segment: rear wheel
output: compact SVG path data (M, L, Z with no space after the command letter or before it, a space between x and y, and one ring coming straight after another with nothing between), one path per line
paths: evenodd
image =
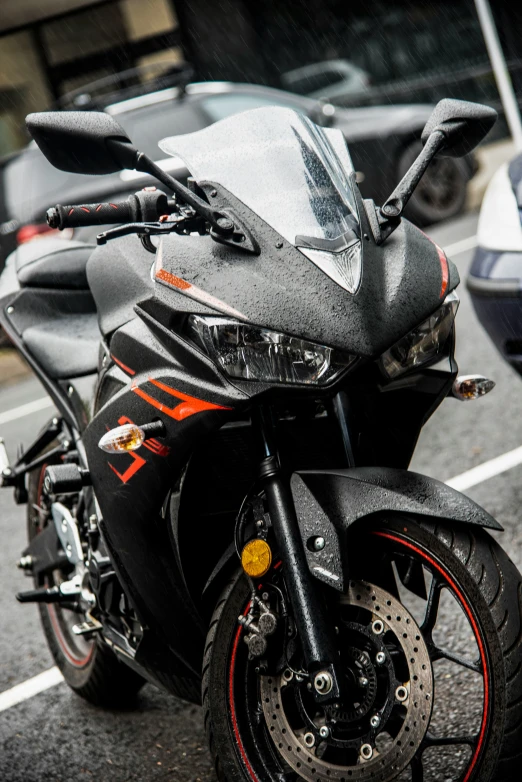
M111 707L123 707L131 705L144 682L141 677L118 660L112 651L96 636L87 639L83 636L75 635L72 630L74 625L84 621L85 616L74 611L62 608L55 604L39 604L40 615L45 636L52 655L67 683L77 694L96 705ZM43 487L43 479L47 463L42 468L31 473L28 480L28 535L29 541L50 522L50 504ZM56 570L50 575L35 578L35 587L52 586L71 578L73 573Z
M220 782L299 782L353 781L388 782L395 780L418 782L514 782L520 778L522 711L522 631L519 599L522 578L504 552L483 530L422 526L407 520L351 533L350 550L358 552L351 571L352 579L345 595L325 591L330 619L335 623L345 674L351 683L352 700L337 707L318 707L310 693L311 684L302 673L299 645L285 631L268 639L279 646L269 660L250 660L237 617L247 611L249 592L242 576L229 584L217 605L208 636L204 666L203 699L209 740ZM272 608L284 586L281 570L273 573L262 586Z

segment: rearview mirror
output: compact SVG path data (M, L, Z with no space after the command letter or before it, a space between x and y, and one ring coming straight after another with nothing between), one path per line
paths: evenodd
M67 172L96 175L109 174L125 169L135 169L137 152L121 126L109 115L104 112L56 111L34 113L27 116L26 122L29 132L46 158L54 167Z
M453 99L443 99L435 107L423 130L421 140L424 145L432 133L441 132L444 136L444 144L437 154L443 156L462 157L470 152L482 141L493 126L497 118L497 111L485 105Z

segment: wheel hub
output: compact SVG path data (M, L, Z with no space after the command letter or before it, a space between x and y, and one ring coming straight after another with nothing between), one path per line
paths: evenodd
M264 715L273 743L287 764L308 782L363 780L367 782L386 782L393 779L410 763L425 735L431 716L433 693L433 675L427 649L418 626L411 615L398 600L384 590L363 581L351 581L348 593L340 598L341 610L350 612L350 621L344 624L340 638L350 639L348 648L340 646L353 700L341 705L317 709L306 694L306 684L284 676L261 676L261 695Z

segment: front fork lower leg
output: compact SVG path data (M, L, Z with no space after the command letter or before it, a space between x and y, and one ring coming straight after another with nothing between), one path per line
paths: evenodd
M317 702L330 703L342 699L339 652L334 631L328 619L317 584L309 569L288 479L282 473L276 455L265 457L262 467L266 500L276 541L283 564L283 573L299 637L301 642L305 664L311 677L313 693Z

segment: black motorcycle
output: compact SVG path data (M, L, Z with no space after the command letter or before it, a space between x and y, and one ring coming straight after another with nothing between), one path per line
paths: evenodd
M99 233L97 248L66 241L25 245L9 263L0 281L1 323L60 411L12 466L1 448L1 480L27 508L29 544L18 564L34 579L34 588L16 596L22 602L39 602L44 630L53 655L71 689L97 705L129 703L146 679L202 706L218 779L248 782L338 782L406 780L519 780L522 710L521 576L487 529L500 530L498 523L474 502L436 480L406 471L422 426L446 396L474 400L494 384L481 376L458 377L454 354L457 270L438 246L400 215L434 155L467 154L495 123L493 109L446 99L435 108L423 134L424 149L383 207L360 197L345 141L337 130L319 127L291 110L273 107L242 113L194 134L163 140L162 150L182 158L193 176L185 187L137 149L108 114L69 112L30 114L26 124L50 163L69 172L99 174L131 168L154 175L170 195L151 187L120 203L55 206L47 214L53 228L115 224Z

